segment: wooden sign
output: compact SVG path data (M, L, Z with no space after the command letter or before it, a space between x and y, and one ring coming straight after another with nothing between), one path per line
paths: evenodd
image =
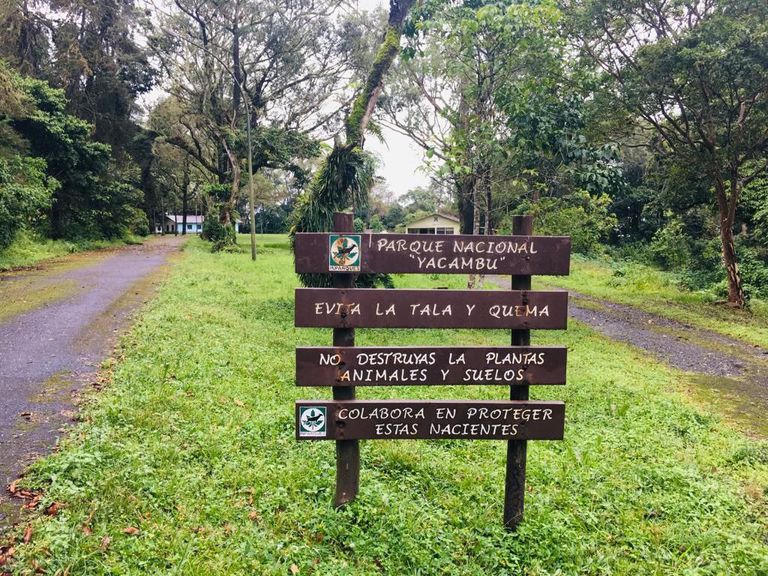
M563 402L491 401L478 402L466 401L298 401L295 406L296 436L299 440L382 439L429 439L558 440L563 438L565 407Z
M565 384L567 348L553 347L308 347L296 349L296 383L300 386L363 386L434 385L510 385Z
M565 329L567 324L567 291L483 291L461 290L399 290L365 289L297 288L295 295L295 326L303 327L362 328L518 328Z
M297 233L295 237L295 269L297 273L356 272L399 273L442 273L465 274L471 273L517 275L568 275L569 269L571 242L569 237L447 235L387 234Z
M333 347L296 348L296 381L299 386L331 386L334 400L298 401L295 406L296 436L298 440L335 440L336 450L336 486L334 504L339 507L353 500L358 492L360 464L359 439L480 439L505 440L507 444L503 525L511 531L522 521L524 508L527 440L556 440L563 439L565 410L564 403L529 401L529 384L565 384L567 351L565 347L531 347L530 328L566 329L568 296L564 291L531 291L531 274L568 275L571 243L568 237L533 237L532 216L512 216L513 236L381 234L356 234L351 214L334 213L334 233L298 233L295 238L295 272L331 274L333 288L300 288L295 291L295 327L333 327ZM511 330L511 347L355 347L355 328L486 328ZM354 289L354 283L358 273L497 274L511 275L511 291ZM509 401L421 401L406 400L356 401L356 386L423 385L509 385Z

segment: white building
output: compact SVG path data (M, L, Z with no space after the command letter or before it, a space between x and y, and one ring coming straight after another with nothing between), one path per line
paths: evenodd
M418 234L458 234L460 229L460 220L453 216L439 213L435 213L410 223L407 226L407 233Z
M155 233L175 233L182 234L184 225L184 219L183 215L178 215L166 214L162 224L158 223L155 224ZM186 215L186 234L197 234L202 233L204 218L202 215Z

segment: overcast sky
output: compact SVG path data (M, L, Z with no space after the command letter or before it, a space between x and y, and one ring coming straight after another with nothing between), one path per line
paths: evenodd
M377 155L381 164L378 171L378 175L386 179L388 187L397 197L416 187L427 185L429 179L423 171L419 170L424 158L423 150L417 146L408 138L383 127L382 131L386 143L380 142L378 138L370 134L366 139L366 149ZM388 8L389 3L382 0L358 0L358 7L363 10L370 10L380 6Z
M382 128L384 143L372 134L368 134L365 145L366 149L376 155L379 160L377 175L386 179L387 187L397 196L401 196L414 187L427 185L429 180L425 173L419 169L424 158L423 150L412 143L410 139L386 128ZM388 0L357 0L358 7L362 10L371 10L379 6L388 7ZM164 90L158 86L142 99L142 103L145 107L154 103L165 95Z

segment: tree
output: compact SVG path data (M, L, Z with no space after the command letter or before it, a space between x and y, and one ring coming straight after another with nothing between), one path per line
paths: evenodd
M137 128L133 120L137 98L152 89L157 71L149 63L146 51L137 44L133 34L143 20L143 14L136 9L133 0L113 0L102 2L85 2L81 0L58 0L46 2L50 9L41 11L48 21L53 45L53 65L46 78L55 86L63 88L68 102L67 111L94 125L94 138L111 146L115 159L122 164L126 161L121 155L131 140Z
M223 2L208 0L175 0L173 12L164 12L153 43L156 54L172 81L168 89L180 106L179 122L184 131L167 140L186 151L222 185L230 185L230 195L221 202L219 218L224 226L230 223L240 195L242 163L248 154L244 132L252 131L252 160L254 174L264 169L301 170L299 160L319 154L318 139L326 137L337 129L339 110L345 104L343 88L355 64L354 56L345 51L363 29L335 23L333 17L340 5L340 0L326 0L318 4L313 0L227 0Z
M491 232L500 225L505 212L521 203L529 194L534 202L543 195L562 196L583 190L600 196L621 181L614 150L592 146L584 128L590 117L584 111L585 81L569 61L559 29L561 14L552 3L467 3L431 2L417 15L407 59L400 64L396 82L391 86L385 101L386 123L424 148L438 178L448 178L453 184L463 233Z
M4 63L0 60L0 250L8 247L14 239L18 231L39 221L50 206L52 194L60 183L46 174L47 165L44 159L26 155L28 145L19 134L8 124L26 117L33 111L33 106L19 85L20 79L8 69Z
M30 103L29 113L10 119L9 124L27 144L29 154L45 160L47 174L60 184L55 190L49 216L50 236L57 237L117 237L130 231L146 231L146 216L142 220L138 211L142 201L142 192L137 189L138 175L126 171L111 161L109 145L94 141L91 136L93 125L66 113L67 102L63 90L51 88L46 82L29 78L17 78L17 85Z
M573 30L583 54L604 71L616 103L632 118L639 118L654 135L652 146L657 156L670 158L675 165L688 167L705 175L717 206L722 258L728 281L728 303L743 308L745 300L734 238L736 216L743 190L767 171L768 141L768 4L749 0L735 0L686 3L657 0L574 0L563 2L573 21Z
M332 228L334 212L344 210L353 205L358 207L367 205L368 193L374 182L374 166L372 158L364 150L365 137L384 86L384 78L400 51L400 43L406 18L415 0L390 0L389 16L384 34L361 90L355 98L345 121L345 142L339 138L335 140L333 149L325 159L305 193L300 199L295 212L292 233L306 231L326 231ZM304 285L327 286L330 281L329 275L311 275L304 274L301 278ZM370 278L359 278L358 282L370 282Z

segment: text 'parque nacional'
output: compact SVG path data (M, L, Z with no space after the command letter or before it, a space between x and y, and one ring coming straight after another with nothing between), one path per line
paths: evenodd
M334 271L393 273L455 273L568 275L569 271L570 238L564 237L450 235L442 236L403 234L359 234L297 233L295 239L295 268L297 273L320 273Z

